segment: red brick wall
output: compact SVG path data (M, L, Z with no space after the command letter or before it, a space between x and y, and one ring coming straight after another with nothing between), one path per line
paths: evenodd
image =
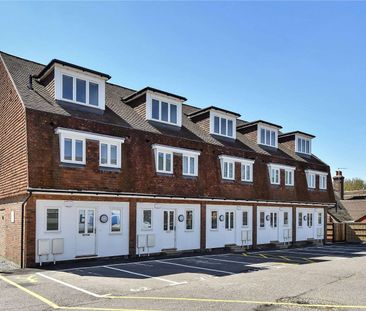
M27 167L27 148L26 133L25 112L16 90L15 90L4 65L0 57L0 199L11 196L15 196L26 191L28 182Z
M102 124L98 124L94 122L33 111L28 111L27 116L29 155L29 160L32 164L29 168L29 179L30 187L39 188L94 190L100 190L122 192L151 193L184 196L215 197L242 199L280 200L330 202L334 199L331 185L328 181L328 191L308 191L304 171L307 167L304 163L278 158L276 162L297 167L295 175L295 187L284 187L284 176L282 171L282 185L274 186L269 183L267 163L274 160L265 155L260 155L253 152L218 146L187 140L178 140L174 137L166 136ZM61 165L59 159L59 137L54 132L57 127L71 128L115 136L126 137L126 141L122 146L122 169L118 171L107 171L99 169L99 150L97 141L87 141L87 163L85 167L77 168ZM182 161L181 156L174 156L174 174L170 176L160 175L155 172L154 156L151 145L155 143L180 147L202 151L199 157L199 177L182 177ZM254 184L240 182L240 166L237 166L237 181L223 181L221 177L220 162L218 158L220 154L256 159L254 166ZM330 170L327 166L312 165L311 168L321 170Z
M20 265L21 260L21 205L20 201L15 203L9 203L0 205L0 255L14 262L19 265ZM11 214L12 210L14 213L14 222L11 222Z

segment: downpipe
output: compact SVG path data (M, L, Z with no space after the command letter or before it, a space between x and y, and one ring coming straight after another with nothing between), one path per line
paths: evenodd
M20 265L21 269L24 269L25 267L24 245L25 243L24 244L25 221L25 208L26 204L31 197L32 195L32 191L29 191L27 196L22 203L21 208L21 243L20 247L21 255L21 261Z

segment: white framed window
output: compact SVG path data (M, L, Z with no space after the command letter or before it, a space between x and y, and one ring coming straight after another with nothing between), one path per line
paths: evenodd
M223 136L233 137L233 120L228 119L223 117L215 116L214 117L214 134L220 135Z
M288 186L294 186L294 171L292 170L285 170L285 185Z
M100 141L99 148L99 165L103 167L121 168L121 144L116 144Z
M151 120L180 127L182 124L182 101L177 99L170 96L166 96L149 90L146 94L146 119Z
M225 179L230 180L234 180L235 178L235 162L230 160L222 160L222 178Z
M313 226L313 214L311 213L307 213L307 225L309 228Z
M161 173L173 174L173 164L174 154L182 154L182 174L189 176L198 176L198 156L200 155L200 151L193 150L182 148L155 144L151 146L154 151L155 159L156 172Z
M248 211L243 211L242 214L242 227L247 227L248 225L248 220L249 222L248 215Z
M261 211L259 214L259 226L260 228L264 228L265 226L265 212Z
M271 212L270 215L270 227L275 228L277 228L278 222L278 216L277 212Z
M243 181L252 182L253 180L253 168L254 160L226 155L221 155L219 156L221 168L221 175L223 179L231 180L235 180L235 163L240 163L241 165L241 180Z
M75 138L71 136L64 136L60 139L61 147L61 162L75 164L85 164L86 162L86 157L85 153L86 153L85 139L81 138Z
M61 71L59 75L60 75L60 98L56 98L58 99L86 106L97 108L101 108L105 104L101 102L105 99L100 97L104 94L104 81L97 80L87 76L88 75L81 74L71 71Z
M308 172L306 175L308 188L310 188L315 189L316 185L315 186L316 174Z
M300 136L296 135L295 144L296 153L297 152L307 154L311 154L311 140L307 138Z
M318 212L318 225L322 225L323 220L323 216L321 212Z
M280 169L275 167L271 167L270 170L270 178L271 184L279 185L280 183Z
M152 119L154 120L172 124L176 125L177 124L178 116L178 110L177 105L163 101L157 100L159 99L152 98Z
M79 164L86 165L86 141L87 139L99 141L100 147L100 157L99 164L103 166L120 167L121 165L121 144L124 143L124 138L110 136L82 131L74 130L73 129L57 128L54 132L59 135L60 153L60 161L64 163ZM117 159L115 159L116 151L117 153ZM109 145L102 147L102 144Z
M211 230L217 230L218 228L218 211L214 210L212 211L211 212Z
M217 135L231 138L236 139L236 118L216 111L211 111L210 114L210 133L213 134Z
M142 230L152 230L153 226L152 219L152 210L150 209L143 209L142 212Z
M324 190L328 189L327 188L327 175L319 175L319 189Z
M193 229L193 210L186 210L186 230L188 230L192 231Z
M283 219L284 226L288 226L289 224L289 213L288 212L284 212L283 216L284 214L284 221Z
M251 163L242 163L241 166L241 180L247 182L252 182L253 180L253 164Z
M230 211L232 212L225 212L225 229L228 230L233 230L234 228L234 223L235 221L234 216L234 212Z
M156 168L157 172L161 173L165 173L172 174L173 172L173 153L167 152L158 151L157 154L157 159Z
M198 161L198 157L196 156L183 155L183 175L190 176L197 176L198 174L198 167L197 163Z
M113 233L121 233L122 231L121 217L122 215L121 209L115 209L111 210L111 225L110 232Z
M273 128L262 125L259 125L258 128L258 143L264 145L273 147L277 148L278 146L278 130Z
M60 231L60 209L58 208L47 208L46 211L46 232L56 232Z
M303 225L303 214L304 213L300 212L298 214L298 227L302 227Z

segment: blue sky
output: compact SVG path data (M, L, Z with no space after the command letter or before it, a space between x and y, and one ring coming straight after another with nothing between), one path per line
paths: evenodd
M54 57L107 73L112 76L111 82L138 89L148 85L187 97L188 103L202 107L214 105L240 113L245 120L263 119L282 125L285 131L301 130L317 136L313 143L313 152L330 165L333 175L336 168L342 168L346 177L359 177L366 179L365 155L366 151L366 39L366 2L301 2L297 1L231 2L105 2L54 2L8 3L0 2L0 50L47 64Z

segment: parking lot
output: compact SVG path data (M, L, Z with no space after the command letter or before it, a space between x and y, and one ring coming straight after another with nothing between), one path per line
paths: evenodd
M22 271L12 274L0 274L0 310L23 309L25 305L27 310L49 310L53 309L72 310L183 310L191 309L214 310L253 310L292 309L296 310L309 309L366 309L366 245L353 245L332 245L302 248L264 251L253 251L239 254L227 253L171 258L144 259L136 262L124 262L115 260L89 263L84 266L80 263L70 268L49 267Z

